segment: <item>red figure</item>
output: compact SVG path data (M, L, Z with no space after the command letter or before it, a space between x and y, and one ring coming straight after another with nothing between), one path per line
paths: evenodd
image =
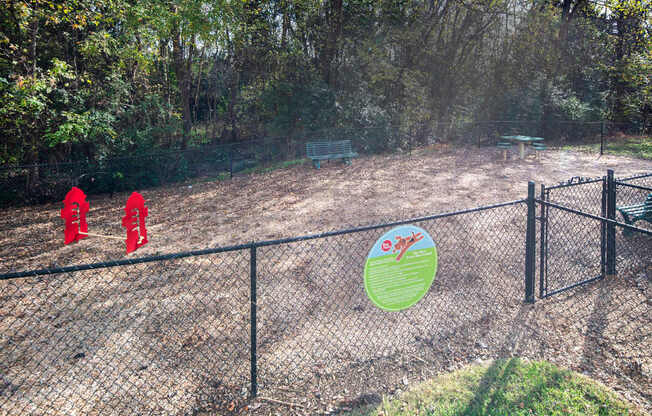
M396 259L397 262L400 261L403 256L412 245L424 238L420 232L415 234L413 231L412 235L408 237L403 237L397 236L395 237L397 241L394 247L393 253L400 251Z
M144 205L145 201L141 194L133 192L127 201L125 208L125 215L122 220L122 224L127 230L126 247L126 252L129 253L144 245L148 242L147 237L147 232L145 224L145 219L148 214L148 208Z
M82 190L74 186L67 194L63 202L65 207L59 212L65 223L65 228L64 232L65 238L64 244L68 244L89 237L84 234L88 232L88 225L86 221L86 214L89 210L89 204L86 200L86 196Z

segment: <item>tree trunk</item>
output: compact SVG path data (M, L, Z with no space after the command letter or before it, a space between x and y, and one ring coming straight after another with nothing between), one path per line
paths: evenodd
M622 122L626 120L626 102L626 82L623 77L625 72L623 67L625 63L625 59L627 55L625 34L627 29L625 27L626 24L625 17L619 14L616 19L617 35L615 51L615 65L616 70L612 75L614 94L614 104L612 112L612 120L616 122Z
M186 63L184 59L184 46L178 26L174 28L172 40L173 48L173 63L177 79L177 83L179 91L180 105L182 110L183 130L183 135L181 145L182 149L186 149L190 136L192 125L190 105L191 96L190 85L190 68ZM191 55L187 58L191 61Z
M37 64L37 43L38 39L39 23L37 15L32 22L32 46L31 44L32 49L31 54L32 52L32 75L36 76Z
M239 76L239 72L236 70L234 70L230 90L230 98L228 107L229 119L231 126L231 140L234 142L238 140L237 123L237 116L235 110L236 102L238 98Z
M328 31L321 59L321 67L324 81L330 86L334 86L336 82L332 69L332 65L337 52L337 42L342 30L342 0L331 0L329 9L326 16Z
M197 81L195 97L194 104L194 123L198 122L198 117L199 99L203 67L205 56L205 52L206 48L205 45L202 49L200 60L199 69L197 77Z

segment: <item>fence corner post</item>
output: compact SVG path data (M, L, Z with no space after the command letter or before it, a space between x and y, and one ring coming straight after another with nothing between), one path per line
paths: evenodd
M252 398L257 396L257 390L258 386L257 379L257 280L256 249L256 244L252 242L250 250L250 332L250 354L250 372L251 384L250 395Z
M532 180L528 182L527 213L526 243L525 258L525 303L534 303L535 299L534 292L535 282L536 240L536 229L535 184Z
M612 222L607 223L606 238L606 272L607 276L612 276L616 275L616 233L615 226ZM614 171L610 168L607 172L607 219L616 221L616 185L614 177Z

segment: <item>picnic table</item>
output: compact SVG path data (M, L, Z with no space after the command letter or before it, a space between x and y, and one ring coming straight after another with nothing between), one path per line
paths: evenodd
M510 135L508 136L500 136L501 139L518 142L519 148L519 153L520 159L524 159L525 155L525 143L531 143L545 140L543 139L545 138L528 136L518 135Z

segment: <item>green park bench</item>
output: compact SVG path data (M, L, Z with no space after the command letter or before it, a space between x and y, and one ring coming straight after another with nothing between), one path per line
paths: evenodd
M630 225L634 225L635 222L639 220L644 220L652 223L652 192L647 195L647 197L643 203L625 206L617 207L617 209L622 215L626 224ZM625 229L623 234L630 234L632 230Z
M306 143L306 147L307 157L313 161L314 166L318 169L320 168L320 161L332 159L343 159L347 165L351 164L351 158L359 156L357 153L352 151L350 140L341 140L337 141L330 141L310 142Z

